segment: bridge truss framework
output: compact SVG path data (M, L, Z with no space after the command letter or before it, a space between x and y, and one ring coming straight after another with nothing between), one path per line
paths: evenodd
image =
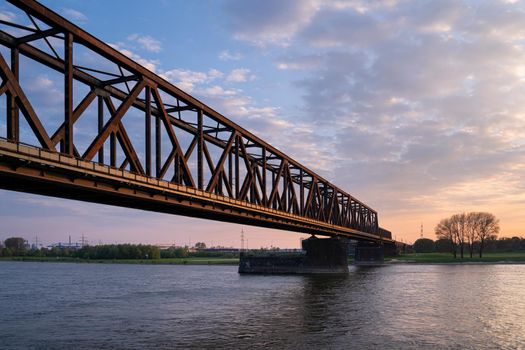
M8 189L82 200L309 233L374 241L382 240L391 241L389 233L378 226L377 212L328 181L196 99L35 1L27 0L7 0L27 17L26 22L0 20L0 96L5 94L7 134L0 141L0 187ZM61 82L61 111L50 116L39 113L31 95L31 78L36 65L59 75ZM29 133L34 144L26 145L21 138Z

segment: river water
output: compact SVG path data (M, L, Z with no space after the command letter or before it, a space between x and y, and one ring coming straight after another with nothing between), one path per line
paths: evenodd
M394 265L372 268L351 267L349 276L273 276L239 275L235 266L167 266L57 263L0 262L0 349L130 349L215 348L240 349L251 348L334 349L418 349L427 348L452 349L525 349L525 265Z

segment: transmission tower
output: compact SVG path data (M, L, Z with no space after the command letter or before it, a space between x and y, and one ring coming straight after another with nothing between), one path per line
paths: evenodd
M241 229L241 251L244 251L244 241L245 237L244 236L244 231L242 227Z

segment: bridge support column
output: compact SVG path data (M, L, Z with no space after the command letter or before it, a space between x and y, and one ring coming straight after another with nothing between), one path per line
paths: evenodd
M316 270L337 273L348 273L348 243L346 239L336 238L323 238L321 239L314 236L302 241L302 248L306 253L305 262L312 270Z
M321 274L330 273L335 274L348 273L348 244L345 239L333 238L325 238L321 239L312 236L302 242L303 254L299 255L281 254L275 254L264 256L252 256L242 253L240 257L239 273L264 274Z
M387 257L394 257L399 255L398 252L398 248L395 243L387 243L383 245L384 249L384 256Z
M366 242L359 241L355 247L354 264L362 266L373 265L379 265L383 264L384 260L385 250L383 245L378 243Z

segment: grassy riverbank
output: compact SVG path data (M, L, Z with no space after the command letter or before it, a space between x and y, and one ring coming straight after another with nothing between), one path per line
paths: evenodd
M525 263L525 252L507 252L503 253L484 253L482 258L475 256L471 259L467 253L462 260L459 256L455 260L451 253L430 253L408 254L401 255L397 257L386 259L392 262L417 263L514 263Z
M22 257L0 257L0 261L18 261L41 262L59 262L82 263L124 264L172 265L238 265L239 258L209 257L164 258L158 259L84 259L68 257L36 257L24 256ZM385 258L386 262L395 263L436 264L500 263L521 263L525 264L525 252L508 252L504 253L487 253L481 258L475 255L472 259L466 254L464 259L458 258L454 259L452 255L448 253L430 253L406 254L391 258ZM353 264L353 258L349 257L349 263Z
M151 259L84 259L65 257L29 257L25 256L23 257L1 257L0 261L21 261L44 262L62 262L85 263L100 263L123 264L141 264L164 265L238 265L240 259L236 258L226 258L204 257L173 258Z

